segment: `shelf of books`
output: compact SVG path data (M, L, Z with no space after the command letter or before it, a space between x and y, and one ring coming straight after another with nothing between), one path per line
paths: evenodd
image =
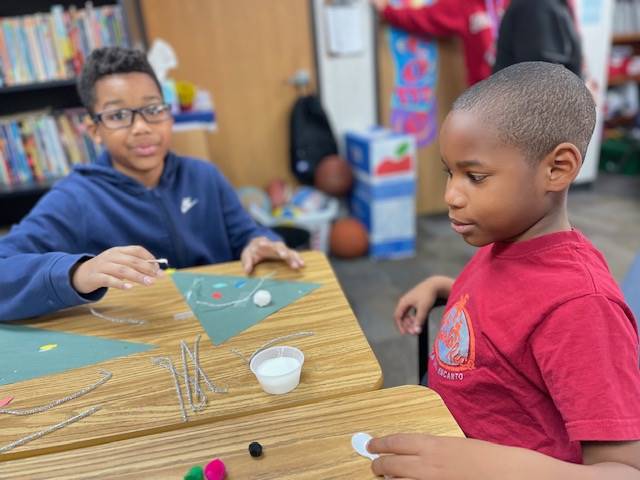
M3 105L0 118L0 197L45 191L53 182L69 173L74 164L92 162L98 153L86 130L84 123L85 112L79 108L79 100L75 91L75 80L87 56L95 48L112 45L129 45L126 24L122 7L114 0L113 4L96 6L91 2L52 6L48 12L35 12L29 15L0 17L0 101Z
M108 5L100 7L93 7L91 2L86 2L84 9L71 6L66 10L60 5L53 5L49 13L38 13L16 17L5 17L0 19L0 87L59 80L71 79L80 72L84 60L93 49L108 45L129 45L122 10L119 5Z
M84 122L85 112L81 110L68 110L50 114L46 113L33 113L0 122L0 192L7 193L24 191L26 185L35 187L52 184L51 182L68 174L73 165L94 161L97 155L96 147L86 131Z

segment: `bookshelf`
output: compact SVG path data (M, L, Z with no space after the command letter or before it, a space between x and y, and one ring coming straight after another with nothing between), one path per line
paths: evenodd
M75 85L75 79L71 78L70 79L50 80L46 81L22 84L12 85L0 87L0 94L7 94L16 93L24 91L43 90L67 87Z
M612 173L636 175L638 171L638 162L640 158L640 150L637 138L640 121L638 109L640 76L640 0L615 0L612 29L611 46L605 103L605 117L602 143L600 153L600 169Z
M637 33L615 34L612 38L612 45L618 45L633 44L640 43L640 32L635 32Z
M57 180L65 176L76 163L85 163L94 159L97 152L83 130L79 98L76 89L76 78L84 59L93 48L112 44L143 46L138 37L131 39L131 31L140 32L139 8L135 0L58 0L54 1L34 0L24 0L17 2L0 1L0 226L7 226L19 221Z
M640 52L640 25L633 28L638 28L638 32L615 33L612 37L611 43L614 48L619 47L628 48L634 55L638 55ZM640 74L631 75L625 74L616 74L611 76L610 76L607 83L609 87L613 87L622 85L628 82L640 82ZM638 2L637 7L640 14L640 4Z
M612 29L613 33L611 40L612 49L611 58L612 67L623 58L637 57L640 53L640 0L616 0L615 4ZM616 87L629 82L640 82L640 73L638 73L636 68L626 71L628 69L613 68L608 79L608 87Z
M608 82L608 86L617 86L622 85L628 82L640 82L640 75L617 75L609 78Z

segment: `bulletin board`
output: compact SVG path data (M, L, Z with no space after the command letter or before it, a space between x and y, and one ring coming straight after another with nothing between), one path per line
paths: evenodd
M434 88L436 98L435 133L432 140L418 142L425 144L418 147L418 185L416 195L416 211L420 214L429 214L446 212L447 208L443 199L446 181L441 162L437 133L453 102L466 87L464 62L461 46L458 39L437 39L436 78ZM389 41L390 29L385 25L380 25L377 32L378 88L378 102L382 124L390 127L392 123L392 114L391 99L395 82L395 68Z

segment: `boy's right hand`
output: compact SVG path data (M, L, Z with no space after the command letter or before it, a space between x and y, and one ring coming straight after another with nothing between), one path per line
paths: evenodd
M72 275L71 281L75 290L81 294L87 294L102 288L131 289L134 283L144 285L152 285L161 271L157 263L148 262L155 259L153 255L141 246L126 246L124 247L115 247L107 250L94 257L79 264Z
M416 335L420 334L429 312L433 307L439 297L447 298L454 280L448 277L435 276L428 278L416 286L401 297L394 312L394 320L398 329L401 334L409 334Z

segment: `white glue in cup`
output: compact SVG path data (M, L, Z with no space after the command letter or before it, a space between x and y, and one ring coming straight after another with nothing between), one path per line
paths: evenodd
M302 366L304 362L304 354L298 349L294 347L284 346L274 346L261 351L252 358L250 364L250 369L255 375L264 391L270 394L282 394L287 393L296 388L299 383Z

